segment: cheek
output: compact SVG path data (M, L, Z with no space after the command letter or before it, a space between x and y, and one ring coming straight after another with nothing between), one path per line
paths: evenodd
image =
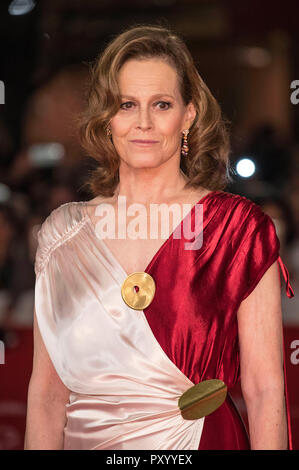
M130 129L132 124L131 122L132 120L128 117L125 118L120 116L115 116L115 117L111 119L111 128L114 134L114 135L119 136L125 135Z
M177 138L180 131L182 125L182 121L181 116L174 116L168 117L169 116L159 119L159 121L157 125L158 129L163 135L175 138Z

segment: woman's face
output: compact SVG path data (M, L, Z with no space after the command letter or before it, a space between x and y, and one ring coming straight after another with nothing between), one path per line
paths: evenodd
M190 128L196 115L195 108L191 102L185 107L180 93L177 72L165 62L159 59L135 60L131 59L122 66L119 73L119 86L122 97L122 103L118 112L113 117L110 122L113 143L121 160L121 164L125 162L129 166L136 168L153 168L158 166L173 157L180 159L182 136L182 131ZM132 141L139 140L155 141L154 143L140 144Z

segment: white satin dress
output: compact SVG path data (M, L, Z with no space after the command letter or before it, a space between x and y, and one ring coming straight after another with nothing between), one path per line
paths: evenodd
M177 403L181 394L194 385L167 356L154 336L142 310L131 309L121 298L121 286L127 275L103 241L97 237L84 201L63 204L50 213L38 233L38 246L35 263L36 282L35 289L35 308L38 325L47 351L59 377L70 391L69 402L66 406L67 421L64 430L64 449L81 449L116 450L141 449L196 450L199 446L205 418L194 420L184 420Z

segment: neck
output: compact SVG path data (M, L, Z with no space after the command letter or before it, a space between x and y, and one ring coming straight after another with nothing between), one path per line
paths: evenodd
M125 177L120 174L120 181L115 193L115 199L119 196L125 196L128 203L132 202L146 204L170 200L178 195L184 192L185 185L188 179L180 169L179 169L177 173L166 178L162 177L160 173L155 176L149 171L145 171L138 175L135 173L132 175L126 175Z

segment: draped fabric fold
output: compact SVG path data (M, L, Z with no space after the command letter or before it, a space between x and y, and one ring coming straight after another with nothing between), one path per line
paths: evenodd
M61 380L70 391L70 399L66 408L67 420L64 432L64 449L250 449L249 439L240 415L229 393L223 405L210 415L197 420L183 420L178 407L179 396L194 384L204 380L217 378L225 382L229 390L240 380L237 312L241 303L252 291L268 268L278 259L286 277L288 271L279 258L279 243L273 222L259 207L246 198L221 191L212 191L198 202L203 205L202 245L196 250L185 250L185 238L176 239L173 232L153 257L145 271L155 279L156 289L154 298L150 305L142 311L131 309L121 298L121 286L127 275L103 241L97 237L84 201L64 204L50 214L38 234L38 247L35 266L36 274L35 307L39 328L50 357ZM285 278L289 298L294 295L288 277ZM187 216L194 223L195 210L194 206Z
M278 258L279 265L281 269L282 273L286 283L286 293L289 298L295 297L294 296L294 292L291 286L289 278L289 273L287 268L283 262L280 256Z

